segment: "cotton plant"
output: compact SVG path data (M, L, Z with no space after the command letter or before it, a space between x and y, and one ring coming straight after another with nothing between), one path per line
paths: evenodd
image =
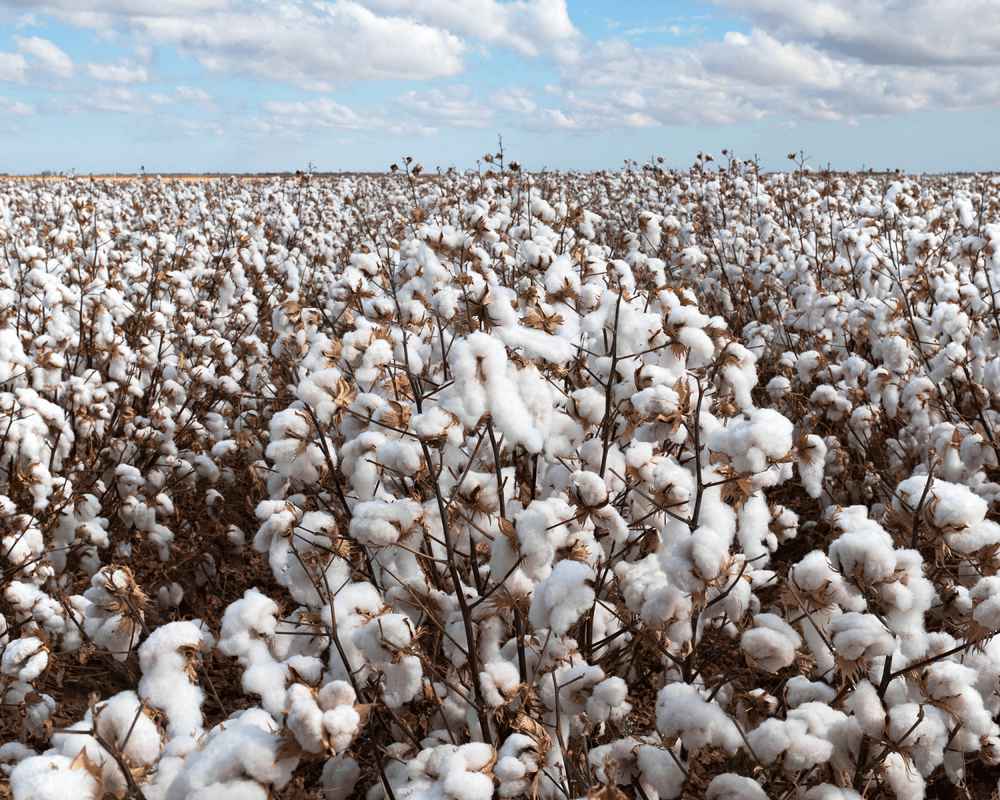
M476 170L435 175L406 158L387 174L216 181L12 182L0 187L0 451L0 695L21 722L0 747L0 769L14 797L261 798L302 789L332 800L348 798L609 797L838 800L925 796L943 781L980 790L1000 756L996 593L1000 352L997 312L1000 183L987 177L763 173L751 162L701 154L689 171L629 162L620 172L528 174L495 152ZM78 665L117 677L82 709L68 701L65 678Z

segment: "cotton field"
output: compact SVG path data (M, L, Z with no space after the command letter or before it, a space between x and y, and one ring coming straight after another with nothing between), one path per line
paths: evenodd
M407 158L385 175L211 180L5 180L0 187L0 795L20 800L265 800L269 798L400 800L626 800L815 800L985 798L997 789L1000 741L1000 178L762 172L748 162L704 156L683 173L652 163L596 174L528 174L497 156L475 171L429 174Z

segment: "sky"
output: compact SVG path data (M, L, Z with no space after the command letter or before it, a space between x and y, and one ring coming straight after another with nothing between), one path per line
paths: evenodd
M370 0L0 0L0 172L27 173L50 170L146 172L296 170L382 170L407 155L429 168L470 168L502 138L507 155L530 169L612 169L657 156L676 168L688 167L700 151L757 159L768 169L784 169L790 151L803 151L813 167L900 169L909 171L1000 170L1000 0Z

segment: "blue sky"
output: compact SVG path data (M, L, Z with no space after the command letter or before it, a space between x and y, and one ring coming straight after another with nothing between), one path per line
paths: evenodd
M311 160L319 169L381 169L406 154L429 166L469 167L503 135L508 154L530 168L589 169L619 167L624 160L664 156L672 166L688 166L698 151L729 150L781 169L788 151L804 149L814 165L939 171L1000 169L995 142L1000 121L1000 2L990 0L748 0L598 2L594 0L194 0L0 0L0 171L20 173L51 169L100 171L245 171L304 168Z

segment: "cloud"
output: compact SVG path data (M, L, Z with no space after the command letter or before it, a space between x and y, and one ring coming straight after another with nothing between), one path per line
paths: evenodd
M824 50L874 65L922 66L941 65L980 66L1000 64L1000 4L993 0L715 0L720 4L745 15L756 25L765 28L778 37L812 44Z
M86 70L90 76L99 81L124 84L143 83L149 81L149 75L145 66L139 65L131 65L126 63L112 64L103 64L89 63Z
M493 118L493 110L475 101L469 88L464 86L457 86L444 90L435 89L423 92L411 91L398 98L399 104L415 116L423 120L436 125L466 128L484 128Z
M71 77L74 71L74 65L70 56L54 43L47 39L35 36L25 37L15 35L14 39L19 52L29 57L42 70L58 77L65 78Z
M409 135L424 136L435 133L437 128L412 119L402 118L397 114L386 115L378 112L364 113L325 97L306 100L288 101L266 101L262 106L265 115L252 121L252 126L258 133L296 138L303 138L306 134L320 130L359 131L374 131L403 136Z
M103 87L95 92L90 93L83 98L82 109L78 108L77 110L92 110L104 112L127 114L139 114L148 113L150 109L147 99L131 89L124 87Z
M195 87L182 85L176 87L175 93L178 100L188 103L195 103L208 105L212 104L212 96L205 90Z
M537 105L530 91L517 87L511 87L495 92L491 98L492 103L503 110L517 114L533 114L537 109Z
M501 3L496 0L467 0L460 2L453 0L361 0L368 6L374 9L404 16L465 36L469 36L484 42L510 48L523 55L532 57L547 55L559 58L575 57L575 47L582 38L570 18L565 0L515 0Z
M275 81L292 83L313 90L328 90L333 84L357 80L402 79L418 80L455 75L462 69L466 44L454 34L410 18L378 14L354 0L325 3L290 0L280 3L243 3L232 0L166 0L152 4L142 0L92 0L86 4L71 0L50 0L41 4L15 0L15 5L32 6L32 10L48 12L69 23L107 33L117 31L129 33L140 47L152 44L169 45L197 59L205 67L213 71L244 74Z
M716 40L694 46L642 47L621 38L598 41L572 67L563 70L558 92L561 116L547 114L553 127L600 131L609 127L660 125L725 125L771 118L777 121L812 120L852 123L863 117L899 115L922 110L954 110L1000 106L1000 70L987 70L962 64L928 65L874 63L828 48L815 41L784 38L757 27L747 33L731 32ZM780 0L725 0L731 3L782 5Z
M36 112L35 108L31 105L20 101L14 100L4 97L0 97L0 114L7 116L15 116L20 117L33 116Z
M27 74L27 62L23 55L19 53L0 53L0 81L19 82L24 82Z

